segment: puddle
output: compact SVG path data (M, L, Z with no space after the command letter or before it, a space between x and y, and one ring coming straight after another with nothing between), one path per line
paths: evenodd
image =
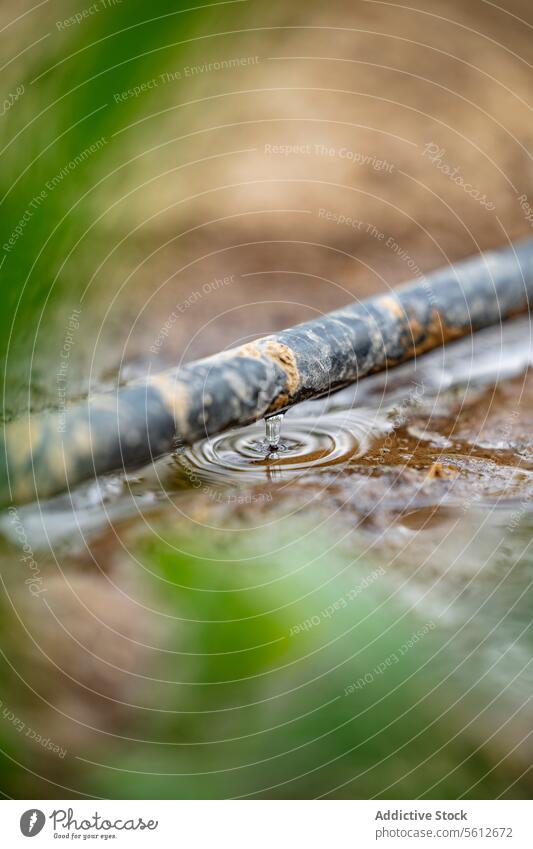
M176 456L176 462L187 477L192 471L202 480L206 482L240 485L244 476L246 483L274 480L281 482L300 478L321 468L344 464L366 453L379 430L388 427L384 419L380 422L374 411L356 412L351 410L313 417L286 416L279 443L274 449L262 437L264 429L262 423L200 442Z

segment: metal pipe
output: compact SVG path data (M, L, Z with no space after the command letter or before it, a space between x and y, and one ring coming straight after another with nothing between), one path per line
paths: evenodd
M526 311L533 296L533 239L500 251L483 254L431 274L427 278L400 286L385 294L354 303L322 317L222 353L132 383L111 393L91 396L85 402L72 405L61 413L32 414L5 426L0 455L0 499L4 504L53 495L99 474L141 466L178 447L273 414L303 400L324 395L367 375L397 365L446 343Z

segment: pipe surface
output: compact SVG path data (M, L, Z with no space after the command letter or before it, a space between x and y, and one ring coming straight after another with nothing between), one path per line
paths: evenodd
M246 425L306 399L323 395L368 375L395 366L446 343L529 310L533 294L533 239L500 251L487 253L445 268L416 281L243 346L129 384L111 393L95 395L58 413L30 414L5 426L0 455L0 498L3 503L16 503L56 494L98 474L138 467L180 446L234 427Z

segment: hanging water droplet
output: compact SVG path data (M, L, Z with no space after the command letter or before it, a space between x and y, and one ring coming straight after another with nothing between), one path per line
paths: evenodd
M265 418L266 442L270 451L276 451L280 443L281 429L281 425L283 420L284 414L282 413Z

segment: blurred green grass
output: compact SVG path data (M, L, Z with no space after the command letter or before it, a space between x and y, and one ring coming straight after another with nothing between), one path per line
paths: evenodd
M0 723L3 792L31 798L89 795L117 798L310 798L327 794L333 798L413 798L427 793L429 798L496 797L514 781L513 796L527 795L527 782L520 780L520 763L508 762L494 769L499 752L483 745L483 721L476 718L489 697L490 678L465 695L489 663L481 650L462 667L450 628L420 614L395 587L394 577L372 560L303 525L288 524L277 553L263 554L272 544L266 531L241 530L238 541L228 532L202 532L202 543L194 533L159 522L151 532L136 533L127 555L117 553L107 561L108 575L92 576L92 590L76 577L76 565L62 562L63 578L51 562L44 572L45 602L28 599L17 581L3 583L9 597L13 591L15 614L4 594L0 638L3 659L0 665L5 706L30 727L68 750L64 759L27 739L5 715Z
M51 352L72 308L79 307L79 300L102 258L126 234L119 217L109 221L106 211L120 195L135 189L137 165L115 133L147 110L146 97L131 97L117 103L113 97L170 69L182 67L193 48L191 40L233 25L239 3L204 5L192 11L190 2L162 0L149 4L129 0L85 18L82 22L58 32L56 23L78 11L68 3L56 3L32 17L34 38L50 33L39 46L15 60L4 82L5 96L23 84L25 91L0 122L0 219L2 254L3 309L0 313L0 355L6 384L3 392L7 417L30 406L45 406L57 400L45 388L50 385ZM100 300L109 298L118 281L107 266L104 281L90 291L84 303L84 334L94 335ZM102 147L71 169L68 165L103 138ZM179 80L171 87L173 100L185 99ZM8 53L12 52L9 29L0 36ZM9 239L26 215L26 220L11 246ZM201 44L206 56L212 48L209 39ZM59 183L49 184L64 171ZM162 92L163 103L171 94ZM34 372L28 382L30 363Z

